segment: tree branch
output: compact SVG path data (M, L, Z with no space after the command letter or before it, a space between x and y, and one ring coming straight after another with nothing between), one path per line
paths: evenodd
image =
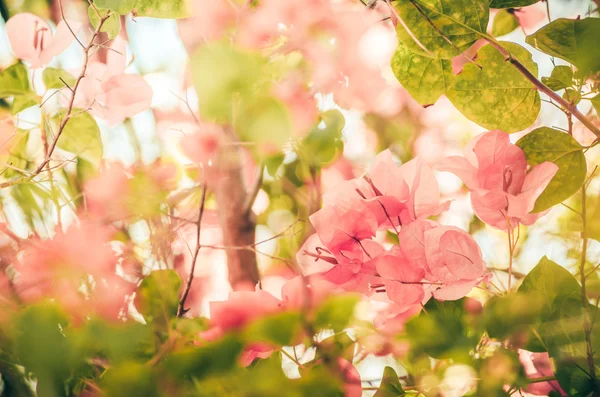
M202 192L200 202L199 213L198 218L196 224L196 245L192 260L191 265L190 271L187 279L185 288L178 305L177 313L177 317L181 317L189 310L185 308L185 303L191 288L194 277L195 269L197 260L201 247L201 223L204 212L206 197L207 190L207 186L205 183L202 187Z
M553 91L539 80L519 61L512 56L509 51L504 48L495 40L488 36L484 38L499 51L505 58L509 62L534 85L537 90L544 93L555 101L560 105L568 112L576 118L600 139L600 128L593 124L591 120L590 120L578 110L576 106L569 102Z

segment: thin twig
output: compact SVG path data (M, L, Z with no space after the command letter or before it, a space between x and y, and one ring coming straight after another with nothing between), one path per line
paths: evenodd
M202 247L200 243L201 227L201 223L204 212L206 198L207 186L205 183L202 187L202 191L200 203L199 213L196 226L197 237L196 235L196 247L193 256L191 265L190 272L187 279L185 288L178 305L177 313L177 317L181 317L190 309L185 309L184 306L193 282L196 264L199 252Z

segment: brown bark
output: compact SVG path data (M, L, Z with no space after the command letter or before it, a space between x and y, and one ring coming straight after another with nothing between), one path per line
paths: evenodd
M248 192L243 174L243 166L239 147L234 145L222 145L219 155L208 176L211 189L214 193L217 205L217 211L223 236L223 245L230 248L226 249L229 282L234 290L242 289L255 286L260 279L255 252L248 248L253 247L255 242L255 230L256 224L253 213L248 207L249 202L248 198L252 193ZM225 128L224 132L227 140L231 143L235 142L234 132L230 128Z

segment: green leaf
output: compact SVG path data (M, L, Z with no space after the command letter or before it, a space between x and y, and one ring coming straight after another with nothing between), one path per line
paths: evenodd
M526 38L526 42L541 51L549 55L563 59L577 67L584 74L596 72L600 70L600 53L598 50L598 37L600 37L600 18L570 19L561 18L553 21Z
M398 80L417 102L424 106L434 104L440 96L446 92L450 85L453 77L452 70L452 63L450 60L436 59L421 55L411 52L404 44L400 43L391 62L393 72Z
M50 67L48 67L43 70L42 77L46 89L58 89L66 87L63 81L67 83L69 87L73 88L75 84L76 80L70 73L62 69L58 69Z
M573 85L573 72L570 66L560 65L554 68L551 73L551 77L542 77L542 82L554 91L556 91L570 87Z
M494 297L485 304L484 319L486 330L490 337L502 340L522 332L527 332L532 325L536 324L539 318L544 302L543 298L537 294L529 294L521 292L503 296Z
M297 338L301 328L300 313L292 312L286 312L259 319L248 326L244 333L248 342L257 342L255 341L265 342L279 346L287 346L292 345Z
M490 0L490 8L512 8L523 7L531 5L536 3L541 0Z
M198 98L200 115L205 119L220 122L232 122L232 107L236 100L252 97L256 83L261 78L264 62L263 57L257 53L239 50L224 42L213 42L198 49L191 57L191 72Z
M94 7L90 6L88 9L88 16L91 24L96 30L100 22L100 18L110 14L110 15L102 25L101 32L106 32L109 39L114 39L119 35L121 28L121 22L119 14L111 10Z
M383 377L380 386L378 390L374 395L374 397L394 397L401 396L405 395L405 394L399 381L398 375L392 367L386 366L383 373Z
M162 362L162 371L171 374L176 380L196 378L201 379L213 375L222 374L236 367L237 362L239 355L243 352L244 345L240 339L233 335L226 335L215 342L211 342L199 347L192 347L167 355Z
M32 93L30 86L26 67L21 63L17 63L0 72L0 98L28 94Z
M353 294L341 294L329 297L320 305L315 315L314 326L318 329L332 329L336 332L340 332L344 330L349 323L353 316L354 310L360 299L360 296Z
M546 127L541 127L528 133L516 143L524 152L529 165L534 166L549 160L560 168L547 187L537 200L533 212L541 212L565 200L578 191L585 179L587 168L585 157L583 153L583 147L571 136L563 132Z
M292 131L292 125L290 116L288 111L284 104L279 100L269 96L255 98L241 106L234 123L236 131L243 141L257 143L261 149L266 148L267 152L272 152L276 150L280 150L289 139Z
M555 310L566 297L580 293L580 286L576 279L563 267L544 256L534 268L529 273L523 281L518 290L521 293L536 294L543 298L544 307L547 312Z
M111 324L99 319L92 319L86 322L84 326L72 333L72 338L76 340L76 344L79 349L91 355L106 357L112 364L116 364L133 360L140 360L146 361L151 358L155 348L155 340L153 328L148 325L132 321Z
M496 37L503 36L508 34L512 32L520 26L517 18L515 17L514 12L510 12L506 10L500 10L495 16L493 20L492 29L492 35Z
M68 318L55 304L46 303L29 306L20 313L15 321L16 336L15 341L15 347L17 355L20 361L27 370L33 372L37 380L37 395L41 397L56 397L65 396L65 381L69 378L72 366L70 362L71 346L62 331L68 324Z
M136 307L148 322L162 321L167 325L169 320L176 315L179 299L180 290L182 283L181 279L175 270L157 270L152 272L142 280L136 291L135 302Z
M469 47L486 32L489 17L488 0L403 0L393 2L400 17L406 24L414 36L437 58L450 59L464 51ZM399 40L406 45L411 52L425 56L429 56L414 40L401 23L397 25L397 33ZM445 36L451 38L452 46L432 25L433 23Z
M28 162L32 160L31 159L27 152L27 148L29 139L29 131L18 129L15 134L10 145L11 147L8 154L5 159L3 155L3 160L7 164L11 166L11 168L7 168L4 173L4 177L9 179L15 176L22 176L24 173L17 170L26 170ZM12 142L16 142L13 147Z
M183 18L191 15L190 11L191 5L189 0L95 0L94 2L97 7L104 9L110 9L122 15L132 12L137 16L141 16L159 18Z
M464 299L454 301L438 301L432 298L425 306L425 310L418 316L413 318L406 323L406 331L412 348L416 352L423 352L434 358L452 358L459 361L468 360L470 350L476 345L479 335L471 335L465 318Z
M479 50L477 56L477 63L481 65L481 69L472 63L467 63L464 67L462 73L454 77L454 82L446 94L450 100L463 115L478 124L488 129L501 129L509 133L523 130L533 124L536 120L541 107L539 94L531 82L509 63L499 51L491 45L486 45ZM529 52L521 46L511 42L501 42L501 45L505 48L529 70L533 75L537 76L538 69Z
M20 96L15 96L12 104L11 111L11 115L15 115L24 110L38 104L37 96L33 95L18 95Z
M143 396L152 397L159 397L156 381L156 375L151 366L133 362L129 362L110 368L103 374L101 384L104 396L109 397Z
M317 347L315 356L315 360L326 357L331 358L336 358L340 357L350 362L354 359L355 347L356 342L345 332L340 332L322 340Z
M342 131L345 125L345 119L341 112L337 110L330 110L320 115L320 121L303 140L300 146L299 151L303 159L310 165L314 167L322 167L331 163L343 153L344 144L342 138Z
M80 109L73 109L70 118L67 122L57 144L59 148L75 154L97 165L100 163L103 155L103 147L99 128L94 118L87 112ZM66 115L66 110L62 110L52 119L57 127ZM55 130L57 132L58 126Z

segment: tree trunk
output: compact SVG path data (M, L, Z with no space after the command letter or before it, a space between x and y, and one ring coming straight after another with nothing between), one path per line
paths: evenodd
M229 282L234 290L254 288L260 279L255 252L248 249L238 249L242 247L251 247L255 242L255 229L256 225L253 212L248 208L249 201L247 188L244 180L240 149L235 145L228 144L222 146L209 176L209 185L214 193L217 204L217 211L223 236L223 246L235 248L226 249ZM234 132L229 128L224 128L224 134L229 143L235 143Z

